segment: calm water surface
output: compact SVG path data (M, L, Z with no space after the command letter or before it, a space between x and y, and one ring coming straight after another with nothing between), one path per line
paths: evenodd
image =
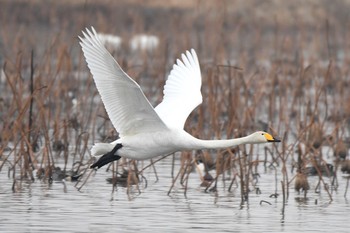
M154 175L150 170L146 174L148 181L148 188L141 188L141 195L135 189L129 197L126 192L126 188L119 187L112 196L111 185L104 180L111 175L106 173L101 169L88 182L80 192L74 187L75 183L66 182L66 192L64 192L64 184L60 182L55 182L51 185L38 181L25 184L23 190L17 194L11 191L12 181L5 172L0 173L0 232L157 232L285 232L349 232L350 226L350 203L343 197L346 185L346 178L339 177L340 186L337 192L333 192L333 202L329 203L329 198L326 192L322 189L320 195L311 190L307 200L298 201L299 196L292 188L283 216L282 211L282 194L277 198L270 198L271 194L275 192L275 180L274 171L261 172L259 183L262 194L251 193L249 197L249 205L240 208L240 193L238 189L228 192L229 180L225 189L222 181L218 183L218 193L205 193L203 188L199 188L200 182L197 173L191 174L188 186L187 197L185 199L183 188L177 183L171 195L167 195L171 182L171 159L165 159L156 165L160 180L156 183ZM317 183L317 177L309 180L312 190ZM260 204L261 200L267 201L271 204L265 203ZM281 194L280 185L278 183L278 193Z

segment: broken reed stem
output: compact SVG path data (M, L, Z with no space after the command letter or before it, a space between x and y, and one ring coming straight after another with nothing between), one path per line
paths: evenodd
M175 154L172 154L172 164L171 168L172 166L171 171L171 176L173 183L174 181L174 175L175 161Z
M240 178L241 198L241 202L240 207L243 208L245 200L246 200L246 194L244 188L245 187L244 182L244 178L243 163L241 158L241 154L239 150L238 152L239 164Z
M237 187L238 187L237 181L236 180L237 174L234 174L234 175L229 186L228 191L231 192L234 182L236 181Z
M317 186L318 187L320 183L322 183L330 199L330 201L333 201L332 195L329 190L328 185L324 182L323 178L322 173L320 170L314 157L310 158L312 159L312 163L314 166L317 172L319 178L319 182Z
M183 163L181 165L182 168L184 167L184 169L183 169L179 169L183 171L182 172L180 180L180 184L184 186L184 182L186 181L186 175L188 174L192 159L188 156L192 156L191 155L186 153L186 154L183 153L181 157L181 159Z
M188 184L189 176L191 172L189 170L188 172L188 167L184 170L187 171L185 179L185 185L184 194L185 198L187 198L187 194Z
M285 210L286 199L285 182L283 181L281 181L282 195L283 200L282 205L282 216L284 216Z
M86 183L89 179L89 178L93 172L97 172L93 169L85 169L85 170L82 176L85 177L85 174L89 171L90 171L86 177L82 182L82 184L78 187L77 188L78 184L80 184L81 181L78 181L75 186L79 192L80 191L81 191L82 188Z
M64 144L63 152L64 162L64 166L63 171L65 172L67 167L68 159L69 152L68 151L68 145L69 147L68 139L67 124L68 126L67 122L68 123L66 119L64 120L63 121L63 136L62 134L63 140L63 146Z
M167 194L169 196L175 184L175 183L180 175L181 174L181 170L184 168L181 167L176 176L172 183L172 184Z
M245 182L246 188L245 186L246 200L247 204L249 204L249 186L250 176L252 173L252 165L253 165L252 161L253 147L255 146L251 145L245 145L250 147L250 151L248 152L247 156L244 157L244 163L246 168L245 177Z
M141 191L139 186L139 182L140 180L138 175L136 175L140 173L138 173L138 169L137 164L135 160L132 160L133 169L130 169L128 175L128 187L132 185L130 184L135 184L136 186L137 191L138 191L140 195L141 193ZM133 182L130 181L134 180L133 181Z
M155 176L156 180L155 182L158 182L159 180L155 165L154 166L153 159L150 159L152 166ZM137 174L141 174L143 173L139 173Z
M151 163L148 165L142 168L138 173L139 174L143 172L143 171L151 166L153 166L153 165L161 160L165 159L166 158L171 155L174 155L174 153L170 153L172 154L169 154L165 156L163 156L156 160L155 161L151 160Z
M76 155L79 155L79 166L77 167L77 171L79 171L81 166L83 166L86 153L89 153L88 148L89 138L90 134L86 132L81 132L83 133L79 134L76 140L75 148L75 152L73 156L73 164L76 163ZM82 140L84 144L83 147L84 148L81 148L81 144Z
M349 185L350 177L349 175L347 178L346 186L344 194L344 198L346 198L347 193Z
M34 51L32 48L31 55L30 69L31 67L30 74L30 103L29 110L28 129L28 135L27 139L30 146L31 145L31 141L32 125L33 116L32 115L33 111L33 107L34 97L33 98L34 90ZM28 163L30 163L25 166L28 167L31 165L33 170L34 170L34 167L31 160L31 157L29 156L32 151L28 151L33 148L31 148L27 147Z
M285 133L282 140L282 153L279 154L279 158L281 159L282 163L282 168L281 170L283 177L282 185L287 185L286 193L283 193L283 195L287 195L282 198L288 198L289 194L288 185L289 184L288 179L287 165L286 164L287 160L285 150L285 144L283 143L287 138L287 134ZM275 151L278 151L278 149L275 144ZM281 190L284 192L285 192L285 190Z

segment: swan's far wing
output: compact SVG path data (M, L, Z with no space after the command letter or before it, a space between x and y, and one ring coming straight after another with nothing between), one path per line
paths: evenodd
M101 43L95 30L92 27L92 32L86 29L87 33L83 32L84 38L79 37L81 41L80 43L89 68L93 76L97 88L100 94L106 110L113 125L120 135L131 135L142 132L149 132L167 128L146 98L139 85L126 74L121 68L111 55Z
M192 48L191 52L187 51L186 54L182 54L182 61L178 59L170 73L164 87L164 95L163 100L155 109L159 116L168 127L175 128L179 128L183 129L186 120L189 115L198 105L202 103L201 86L201 71L196 53Z

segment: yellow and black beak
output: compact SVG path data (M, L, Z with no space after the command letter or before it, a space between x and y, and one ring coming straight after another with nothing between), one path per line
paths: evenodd
M281 140L279 139L274 138L273 136L267 133L264 134L264 135L267 141L270 142L281 142Z

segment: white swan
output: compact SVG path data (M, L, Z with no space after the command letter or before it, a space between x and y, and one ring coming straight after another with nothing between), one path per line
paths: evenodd
M122 44L122 38L118 36L110 34L108 34L98 33L99 40L100 40L103 45L107 48L114 50L119 50L121 48Z
M132 37L130 43L130 47L132 51L138 51L136 50L142 51L146 51L151 52L155 50L158 46L159 44L159 40L157 36L153 35L140 34Z
M233 147L242 144L250 144L272 142L279 142L280 140L273 138L270 134L260 131L245 137L226 140L200 140L187 133L183 128L188 115L202 102L201 87L201 73L197 55L193 49L182 55L182 60L177 60L165 84L163 101L154 109L148 101L138 84L125 73L100 41L95 30L92 28L83 32L84 38L79 37L83 52L107 112L114 127L119 133L120 138L112 143L96 143L91 150L93 155L103 155L91 168L100 167L121 157L142 160L161 155L165 155L184 150L215 149Z

